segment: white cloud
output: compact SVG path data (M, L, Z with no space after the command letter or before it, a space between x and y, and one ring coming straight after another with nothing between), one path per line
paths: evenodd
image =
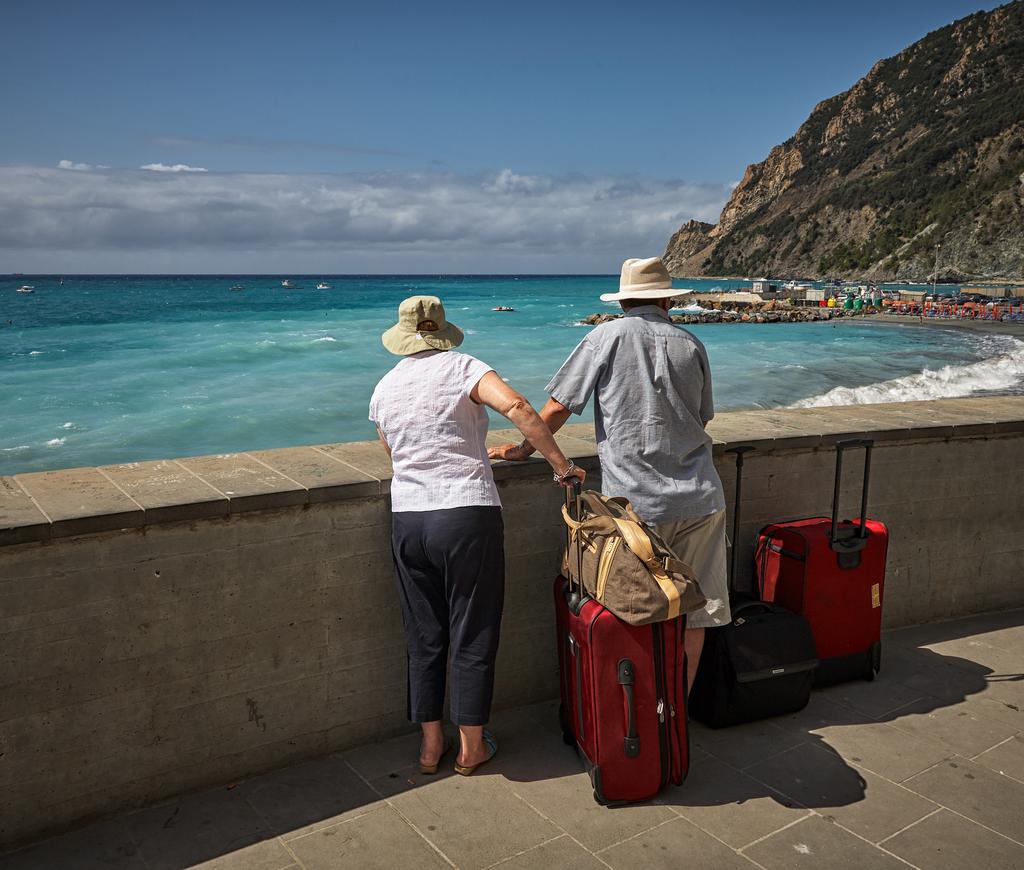
M69 160L60 160L57 165L58 168L64 170L88 171L94 168L92 165L82 162L73 162Z
M140 167L142 169L157 172L165 172L176 173L180 172L199 173L205 173L209 171L205 168L199 167L195 167L185 164L177 164L169 165L161 163L146 164Z
M29 252L60 270L214 271L313 268L341 271L615 271L624 257L660 254L672 233L689 218L715 222L729 193L728 184L700 184L628 176L606 177L526 175L507 170L473 175L437 172L322 175L113 171L69 174L52 168L0 166L0 272L8 262L12 271L30 271Z

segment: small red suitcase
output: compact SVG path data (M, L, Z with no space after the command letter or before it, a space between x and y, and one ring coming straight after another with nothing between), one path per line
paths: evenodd
M596 802L608 805L652 799L667 783L681 784L687 773L689 764L686 699L686 663L683 643L685 615L663 623L635 626L625 623L599 603L581 592L583 587L560 575L555 579L554 588L561 694L560 718L565 742L578 748L590 776Z
M759 534L755 555L755 569L761 598L805 616L811 624L819 662L814 684L823 685L856 678L873 679L881 664L881 627L888 534L885 524L866 517L872 440L854 439L838 443L832 517L820 517L767 525ZM838 521L840 483L844 450L856 447L865 448L860 522Z

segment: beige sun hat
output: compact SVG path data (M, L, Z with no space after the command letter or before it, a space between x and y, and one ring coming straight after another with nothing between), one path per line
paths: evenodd
M464 334L458 327L447 321L443 304L439 298L434 296L414 296L400 302L398 323L382 334L382 343L387 350L396 355L405 356L428 350L450 350L460 345L464 339Z
M649 299L653 300L684 295L691 291L672 288L671 278L660 256L643 259L628 259L622 264L619 292L603 294L599 298L606 303L633 299Z

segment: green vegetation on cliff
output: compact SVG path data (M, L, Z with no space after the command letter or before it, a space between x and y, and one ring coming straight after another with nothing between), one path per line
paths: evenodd
M689 224L670 241L666 256L675 274L791 274L829 276L865 275L879 279L924 277L933 271L937 245L941 243L939 271L952 277L1022 277L1024 267L1024 3L1019 0L991 12L972 15L932 33L894 57L881 61L849 91L821 102L792 138L774 149L765 161L750 167L713 229Z

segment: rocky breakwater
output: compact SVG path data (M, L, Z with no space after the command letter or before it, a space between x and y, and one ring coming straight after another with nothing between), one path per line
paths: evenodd
M725 302L716 308L707 308L699 312L691 309L682 314L671 314L673 323L688 325L718 323L800 323L825 321L856 317L874 313L877 309L846 310L838 308L806 307L795 307L787 302L772 301L743 305ZM598 325L622 317L617 313L594 313L580 321L580 325Z

